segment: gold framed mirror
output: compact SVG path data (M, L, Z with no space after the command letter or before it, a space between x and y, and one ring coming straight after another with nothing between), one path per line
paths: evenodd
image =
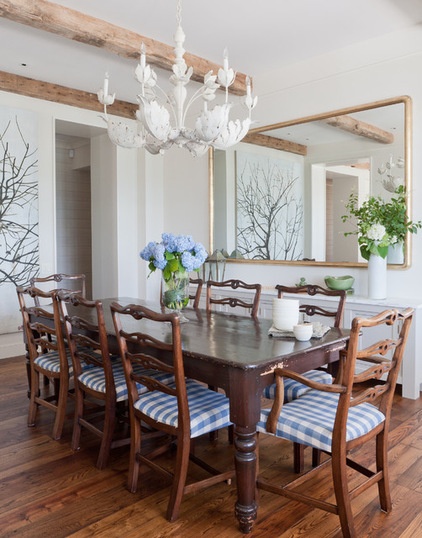
M351 192L357 193L361 199L374 195L387 200L393 196L395 186L403 184L407 194L407 215L411 217L411 99L407 95L252 129L240 144L228 150L209 150L210 222L210 250L220 249L235 262L356 267L365 266L367 262L360 256L356 235L344 236L345 226L340 217L346 213L345 205ZM411 250L410 233L406 238L401 258L388 260L391 268L404 268L410 266Z

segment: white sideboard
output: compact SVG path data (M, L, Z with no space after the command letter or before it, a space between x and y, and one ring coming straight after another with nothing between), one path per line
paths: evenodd
M402 396L413 400L419 398L422 387L422 299L412 298L388 298L384 300L372 300L365 297L353 295L347 295L343 324L344 328L350 328L353 319L357 316L370 317L381 312L386 309L392 308L403 309L409 307L414 308L415 312L404 356L401 374L399 380L402 385ZM272 314L272 299L277 295L264 291L261 296L260 309L260 316L271 319ZM328 297L320 298L304 296L307 304L317 304L323 307L330 308L330 302L337 299ZM384 338L389 335L382 333L379 338ZM292 298L300 298L300 296L291 294ZM363 344L365 344L365 335L363 334ZM385 331L385 327L381 330Z

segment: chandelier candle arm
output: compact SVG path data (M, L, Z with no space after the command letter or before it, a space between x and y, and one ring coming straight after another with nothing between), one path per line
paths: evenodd
M250 78L247 77L246 94L242 103L247 111L247 117L243 119L230 120L230 111L233 105L228 99L228 88L235 82L236 74L229 64L227 48L223 54L223 67L219 69L217 75L213 75L211 70L205 75L203 85L187 100L187 88L194 70L187 66L184 57L185 51L184 47L185 35L181 26L181 0L177 1L177 25L174 37L175 45L175 62L172 68L173 73L169 79L174 88L168 96L157 83L157 75L146 60L145 45L141 44L140 61L135 70L135 77L142 89L137 96L139 107L136 113L136 128L126 123L108 118L106 107L112 105L115 99L115 94L109 94L109 76L106 72L103 88L98 91L98 99L104 106L104 120L107 124L109 137L117 145L129 148L144 148L153 154L162 153L173 145L186 148L195 156L203 155L210 147L225 149L241 141L248 132L251 122L251 111L256 106L257 98L252 96ZM197 118L192 129L185 125L188 110L199 97L204 101L202 111ZM212 109L208 109L208 103L215 99L217 90L220 86L225 90L225 102L221 105L215 105Z

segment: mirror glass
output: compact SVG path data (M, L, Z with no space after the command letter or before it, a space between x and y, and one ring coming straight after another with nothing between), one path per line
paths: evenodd
M213 150L210 154L210 216L211 230L210 235L211 251L218 249L237 261L342 266L359 266L367 263L360 255L356 235L345 236L344 232L350 230L351 223L342 223L341 216L347 213L345 207L350 194L354 192L363 200L372 194L389 200L398 185L404 185L408 194L407 203L410 208L410 134L411 99L404 96L250 130L243 142L228 150ZM409 240L407 237L402 255L395 259L388 259L388 263L398 267L406 267L410 260Z

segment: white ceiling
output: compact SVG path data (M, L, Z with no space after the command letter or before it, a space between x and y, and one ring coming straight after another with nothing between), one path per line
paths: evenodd
M194 54L221 64L224 47L228 48L231 67L254 77L275 70L281 70L284 66L366 40L399 31L422 21L422 0L262 0L215 0L208 2L201 0L182 0L182 25L186 35L185 49ZM120 99L135 102L136 85L133 78L134 62L122 59L99 49L37 30L0 18L0 70L88 91L95 92L101 87L104 73L110 72L110 90ZM172 45L176 18L176 0L58 0L57 3L108 21L159 41Z

